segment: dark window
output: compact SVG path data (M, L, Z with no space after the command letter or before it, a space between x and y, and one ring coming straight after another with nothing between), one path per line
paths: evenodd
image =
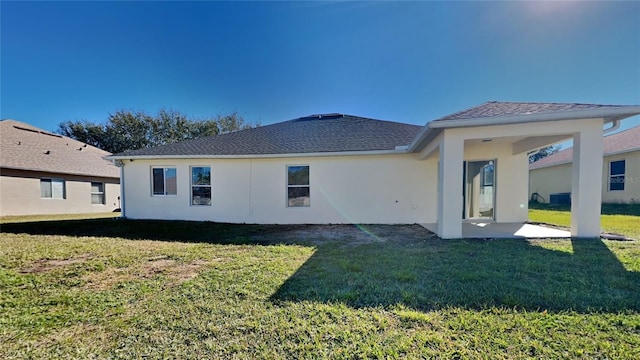
M211 181L211 167L195 167L195 166L191 168L192 176L191 175L192 194L192 205L206 205L210 206L212 204L211 200L212 196Z
M287 184L287 200L288 207L310 207L310 197L309 166L287 166L287 175L288 179Z
M625 180L625 160L621 160L617 161L610 161L609 191L612 191L624 190Z
M152 168L152 195L176 195L177 191L176 168Z

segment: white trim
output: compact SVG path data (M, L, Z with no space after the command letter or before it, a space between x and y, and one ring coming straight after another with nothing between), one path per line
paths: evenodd
M266 158L277 158L300 157L320 157L343 156L359 156L382 155L391 155L408 153L410 151L404 150L373 150L371 151L356 151L334 152L297 153L269 154L250 154L228 155L217 155L213 154L209 155L147 155L111 156L107 157L108 160L145 159L243 159Z

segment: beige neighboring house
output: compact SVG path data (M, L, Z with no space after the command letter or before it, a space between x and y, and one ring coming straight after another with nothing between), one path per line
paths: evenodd
M602 198L602 203L640 203L640 125L636 127L607 136L603 138ZM550 202L551 194L566 193L571 193L573 148L568 148L541 159L530 165L530 195L535 193L539 194L544 202Z
M51 133L18 121L7 119L0 122L0 216L17 215L110 212L120 207L119 169L111 162L103 159L110 153L67 137Z

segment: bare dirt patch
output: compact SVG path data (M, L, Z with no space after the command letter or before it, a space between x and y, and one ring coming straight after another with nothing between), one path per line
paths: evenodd
M83 254L78 256L66 259L41 259L37 260L31 264L31 266L21 269L19 273L37 273L48 272L54 270L58 268L63 267L74 264L83 263L91 259L93 255L89 254Z
M82 278L86 281L86 288L98 290L104 290L112 288L119 283L141 279L150 279L159 275L167 277L171 285L176 285L194 278L199 275L208 264L220 260L214 259L211 261L197 260L187 263L182 263L163 255L158 255L147 259L145 262L138 263L126 268L110 268L100 272L88 274Z
M308 243L317 244L329 241L335 241L355 244L389 242L397 242L410 243L418 241L423 241L433 237L433 233L419 225L370 225L362 224L358 225L336 224L331 225L300 225L288 226L277 231L271 232L264 235L258 235L254 238L259 239L264 236L272 237L276 237L281 241L289 243Z

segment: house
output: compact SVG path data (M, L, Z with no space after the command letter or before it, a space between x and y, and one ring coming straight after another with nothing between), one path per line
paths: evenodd
M13 215L111 212L119 207L120 186L119 181L119 169L110 161L104 159L110 153L69 138L48 132L21 122L7 119L0 121L0 216Z
M629 129L603 137L603 151L604 155L602 173L602 203L640 203L640 125ZM573 154L573 148L567 148L530 164L530 196L536 193L539 201L550 202L551 194L566 193L571 193L571 178Z
M600 232L600 194L601 176L593 176L601 169L603 127L640 113L640 106L552 103L490 102L418 126L340 114L313 115L265 126L151 148L125 152L110 156L122 170L123 216L136 219L179 219L239 223L314 224L333 223L423 224L443 238L459 238L464 236L463 225L469 222L498 223L524 223L528 216L528 152L573 137L574 147L572 177L573 200L571 234L580 237L598 237Z

